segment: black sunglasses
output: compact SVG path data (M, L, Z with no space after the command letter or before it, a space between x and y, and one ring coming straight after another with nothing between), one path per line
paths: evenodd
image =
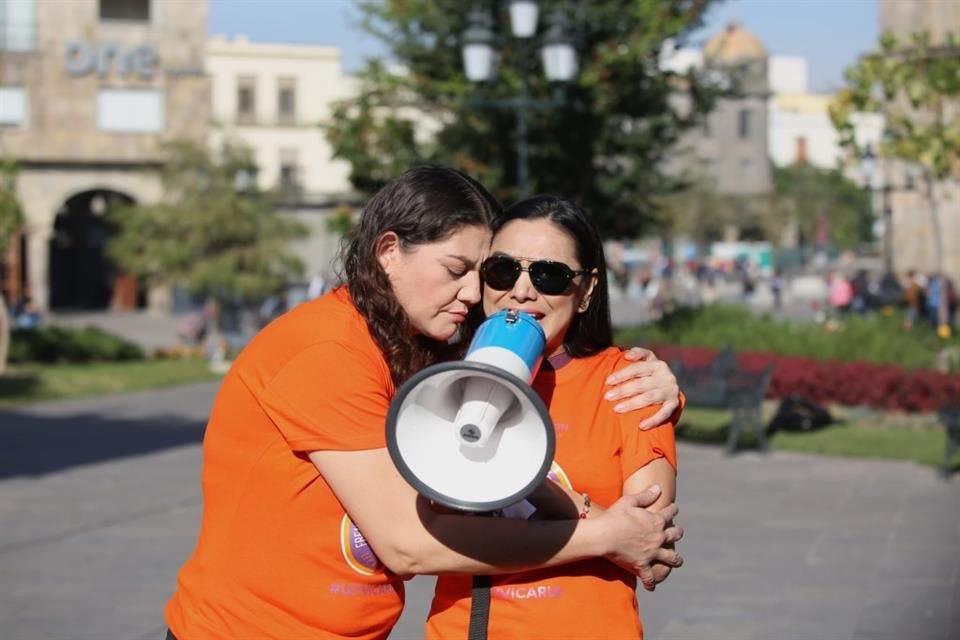
M493 256L486 259L480 267L480 273L485 285L500 291L510 290L517 281L521 272L528 272L531 281L536 290L545 295L560 295L567 291L571 282L576 276L588 274L589 270L574 270L562 262L544 260L532 261L527 267L523 267L517 259L505 256Z

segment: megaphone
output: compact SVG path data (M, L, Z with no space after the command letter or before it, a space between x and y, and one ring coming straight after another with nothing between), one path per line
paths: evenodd
M463 360L432 365L411 377L398 391L389 408L386 431L388 451L398 471L417 492L439 504L465 511L493 511L521 501L545 479L554 458L555 434L546 406L530 386L542 360L545 343L544 330L532 316L518 311L500 311L481 324Z

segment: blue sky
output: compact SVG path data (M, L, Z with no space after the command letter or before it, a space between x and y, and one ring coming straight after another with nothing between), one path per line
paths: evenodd
M812 90L830 92L841 85L843 70L874 45L878 32L876 0L727 0L716 5L708 13L705 28L694 34L694 41L703 41L734 19L760 38L772 54L807 57L810 85ZM331 45L341 48L345 67L349 70L357 69L364 58L383 54L384 50L377 41L355 27L357 13L352 0L210 0L208 26L209 32L229 35L246 34L252 41Z

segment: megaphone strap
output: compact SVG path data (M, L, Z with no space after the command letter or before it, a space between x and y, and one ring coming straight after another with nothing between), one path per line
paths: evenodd
M468 640L487 640L490 603L490 590L492 582L491 577L486 575L475 575L472 581L472 589L471 606L468 633Z

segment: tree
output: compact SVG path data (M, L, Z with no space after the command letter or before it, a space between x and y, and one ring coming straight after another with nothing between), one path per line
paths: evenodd
M24 218L22 210L16 195L16 168L12 163L5 161L0 168L0 262L6 253L14 233L18 231L24 223ZM0 289L0 376L4 373L6 369L10 342L11 322L5 299Z
M825 225L829 228L831 245L840 249L855 249L872 237L870 195L848 179L838 170L822 170L804 163L787 167L773 167L774 193L773 218L783 227L784 222L791 221L796 223L802 245L808 243L815 238L818 229Z
M830 115L840 136L840 142L858 157L862 151L854 134L855 113L874 112L882 114L885 121L886 133L879 149L880 156L899 160L921 169L936 239L936 264L942 269L942 244L937 207L937 182L960 177L960 40L950 33L942 44L932 44L928 33L921 32L903 41L888 32L882 36L877 50L864 56L845 72L847 86L837 94L831 106Z
M682 76L659 68L658 57L666 38L682 41L699 24L710 0L596 0L578 3L574 21L580 70L576 86L551 88L564 107L533 110L529 116L529 164L533 191L558 193L576 199L591 209L607 236L633 237L655 222L657 196L684 188L683 180L666 175L660 166L685 129L700 123L716 96L694 71ZM519 64L530 65L529 90L533 98L548 99L552 90L532 61L539 57L530 47L503 46L498 67L500 76L495 84L477 89L465 78L461 62L461 36L467 28L472 3L455 0L368 0L361 3L364 28L385 42L400 72L390 72L382 62L371 63L361 75L360 95L337 106L326 131L336 156L352 163L351 181L357 189L368 194L411 164L426 162L459 166L489 186L504 201L516 197L515 115L512 111L486 107L516 94L520 81ZM500 33L509 33L505 2L490 2ZM540 2L543 18L569 3L556 0ZM688 96L689 108L673 108L678 92Z
M241 148L226 145L218 156L189 142L177 142L166 146L166 160L161 174L166 200L155 204L114 207L108 211L108 220L118 228L109 245L109 256L125 271L142 279L150 285L181 286L192 295L214 304L214 331L219 331L219 308L226 302L261 299L280 290L289 279L302 273L304 265L289 251L288 242L307 233L302 225L277 213L264 193L258 190L253 179L255 169L250 152Z

